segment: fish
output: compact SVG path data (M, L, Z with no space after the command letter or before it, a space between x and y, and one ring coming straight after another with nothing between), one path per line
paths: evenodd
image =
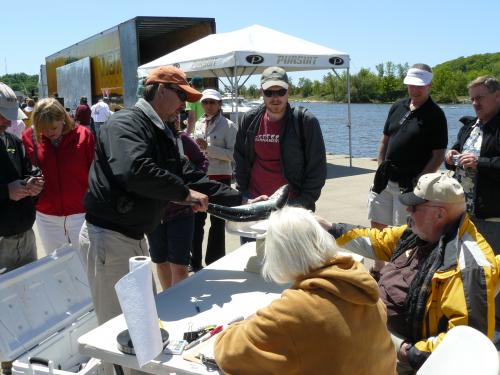
M270 216L271 212L282 208L287 202L290 188L288 184L282 186L271 195L268 200L232 207L209 203L207 212L214 216L225 220L237 222L246 222L262 220L266 219Z

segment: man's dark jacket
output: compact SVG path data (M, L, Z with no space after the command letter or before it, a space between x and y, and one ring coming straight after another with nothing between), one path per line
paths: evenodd
M189 193L189 188L207 194L215 203L233 205L241 203L241 194L215 182L209 181L204 172L196 169L189 161L180 158L173 136L168 129L160 129L138 106L116 112L101 129L96 144L96 155L89 173L89 190L84 197L84 205L87 211L86 220L92 224L121 233L131 238L140 239L146 233L150 233L160 222L168 201L184 201Z
M500 201L499 197L500 175L500 112L498 112L495 117L487 123L483 125L483 136L480 153L477 166L477 179L475 205L475 211L473 214L479 218L484 219L495 217L500 217ZM457 136L457 140L452 149L462 152L463 147L467 139L470 135L478 118L467 117L462 120L464 123ZM446 165L447 169L454 169L454 166Z
M303 115L303 121L294 126L293 114L298 112L287 106L284 123L280 131L280 147L281 161L283 168L283 175L291 186L296 198L292 203L314 210L316 202L320 195L326 179L326 155L324 141L318 120L306 110ZM252 165L255 159L255 150L254 145L262 117L265 112L265 106L261 106L246 113L243 117L237 134L234 152L234 158L236 165L236 178L237 188L245 194L248 190L251 176ZM302 135L298 126L302 126Z
M14 201L9 198L8 184L16 180L23 180L31 176L37 176L41 174L38 168L33 168L28 158L25 153L24 147L20 139L13 135L5 132L8 148L0 139L0 236L10 236L22 233L32 228L35 218L35 208L36 198L32 197L27 197L17 201Z

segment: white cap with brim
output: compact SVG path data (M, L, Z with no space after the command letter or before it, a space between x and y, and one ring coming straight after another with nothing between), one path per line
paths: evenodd
M212 99L218 101L222 101L222 97L220 93L217 90L213 89L207 89L202 92L202 96L200 100L202 101L206 99Z
M405 76L404 83L405 85L420 86L424 86L429 85L432 81L433 74L432 73L422 69L414 68L410 68L407 73L406 78Z
M16 95L12 89L4 83L0 82L0 114L8 120L12 121L21 120L27 118L23 111L19 108Z
M410 206L418 205L429 201L439 203L465 203L463 188L457 180L447 175L437 172L423 175L418 180L417 184L412 192L405 193L399 196L399 200L403 205Z

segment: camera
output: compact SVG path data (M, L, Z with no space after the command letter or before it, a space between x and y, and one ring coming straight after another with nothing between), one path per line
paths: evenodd
M453 155L452 158L453 165L458 166L460 166L460 162L459 159L461 155L459 154L455 154L457 155Z

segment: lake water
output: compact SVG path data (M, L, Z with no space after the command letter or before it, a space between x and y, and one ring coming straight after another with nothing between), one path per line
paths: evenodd
M351 113L352 125L351 129L352 147L352 153L353 157L365 157L376 158L377 156L379 143L388 112L391 106L390 104L351 104ZM327 153L349 155L349 142L347 122L347 104L313 103L294 102L292 106L301 105L310 110L319 120L323 133ZM455 142L457 133L462 124L458 121L461 116L468 115L475 116L474 111L471 105L464 104L462 105L441 105L447 119L448 125L448 148Z

